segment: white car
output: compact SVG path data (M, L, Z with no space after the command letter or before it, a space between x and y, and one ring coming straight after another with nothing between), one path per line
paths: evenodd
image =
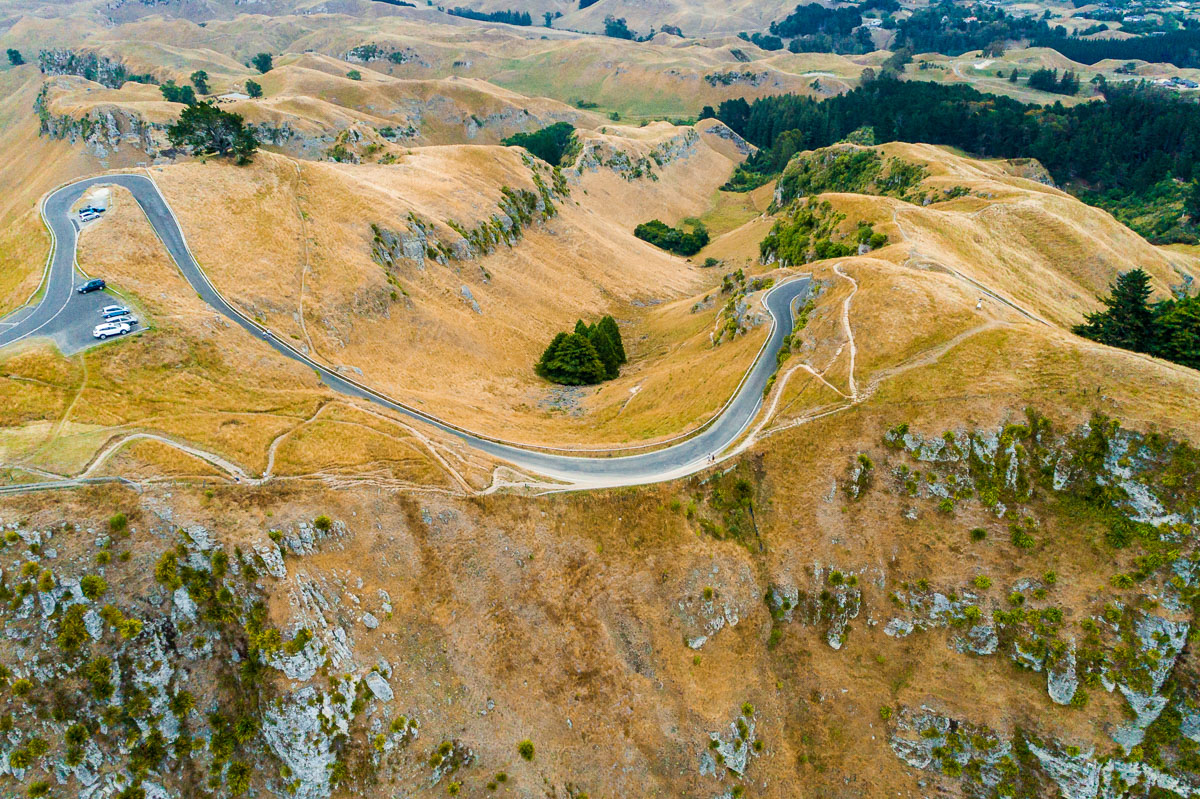
M90 212L80 212L79 217L81 222L86 223L94 220L100 218L98 213L88 211Z
M130 324L123 322L106 322L96 326L93 330L93 337L102 340L112 336L122 335L130 332L132 328Z
M106 322L113 323L124 323L135 327L138 323L138 319L131 314L127 313L119 316L106 319Z

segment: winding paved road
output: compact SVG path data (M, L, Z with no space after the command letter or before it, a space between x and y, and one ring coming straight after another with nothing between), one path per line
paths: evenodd
M356 381L348 379L277 338L235 309L215 288L192 256L177 220L155 183L147 177L133 174L115 174L81 180L53 191L43 202L43 216L52 233L54 248L41 299L31 310L25 307L0 322L0 347L34 336L45 336L68 310L73 293L77 231L69 210L85 191L99 185L120 185L131 192L184 277L206 303L284 355L315 370L326 385L345 395L361 398L426 423L465 441L470 446L525 470L583 488L645 484L678 478L703 470L709 465L709 455L719 454L739 439L760 410L765 386L776 367L776 356L792 326L795 303L808 295L810 279L802 276L778 284L763 297L773 323L769 338L735 394L719 415L698 433L665 448L629 455L606 457L583 457L523 448L462 429L392 399Z

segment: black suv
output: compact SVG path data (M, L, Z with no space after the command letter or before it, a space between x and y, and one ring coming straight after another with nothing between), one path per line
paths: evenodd
M95 291L102 290L106 287L105 280L97 278L90 280L82 285L77 289L78 293L83 294L89 293Z

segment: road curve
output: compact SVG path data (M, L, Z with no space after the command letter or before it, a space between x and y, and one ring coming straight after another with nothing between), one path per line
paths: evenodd
M86 190L98 185L118 185L130 191L186 280L206 303L284 355L315 370L327 386L343 394L365 400L426 423L460 439L476 449L528 471L581 488L633 485L676 479L705 469L711 455L717 455L739 439L761 408L765 386L776 367L776 356L793 325L793 309L797 301L807 296L811 278L801 277L782 282L766 293L764 303L773 320L770 336L735 394L719 415L698 433L666 448L629 455L606 457L583 457L523 448L460 428L396 401L319 363L273 335L237 310L216 290L190 253L178 221L154 182L146 176L131 174L114 174L80 180L55 190L43 202L43 218L51 232L54 246L41 297L34 309L21 309L8 318L18 320L0 331L0 347L40 333L61 314L72 294L77 232L69 211Z

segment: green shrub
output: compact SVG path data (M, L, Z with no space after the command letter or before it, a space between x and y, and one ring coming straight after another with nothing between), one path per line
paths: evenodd
M527 761L532 761L535 754L535 748L533 742L529 739L525 739L518 743L517 750L520 757Z
M154 576L156 581L174 592L184 584L178 573L178 560L174 551L166 551L159 559L155 567Z
M247 763L240 761L232 761L228 767L227 774L227 780L230 794L235 797L246 793L250 786L250 782L253 772L251 768Z
M64 614L60 623L58 636L56 641L59 648L66 652L73 652L79 649L89 638L84 620L85 607L81 605L71 605Z
M1012 543L1019 548L1026 550L1032 549L1035 545L1035 540L1025 528L1014 524L1010 529L1010 538Z
M332 519L327 515L318 515L313 521L313 526L318 530L322 532L328 532L332 526Z
M125 532L128 526L128 520L126 514L122 512L118 512L109 518L108 523L110 531L117 534Z
M130 640L137 637L143 629L143 621L133 618L125 618L118 627L118 632L121 638L125 640Z
M86 575L80 581L80 589L84 596L90 600L94 601L98 599L106 593L108 589L108 585L104 578L97 575Z

